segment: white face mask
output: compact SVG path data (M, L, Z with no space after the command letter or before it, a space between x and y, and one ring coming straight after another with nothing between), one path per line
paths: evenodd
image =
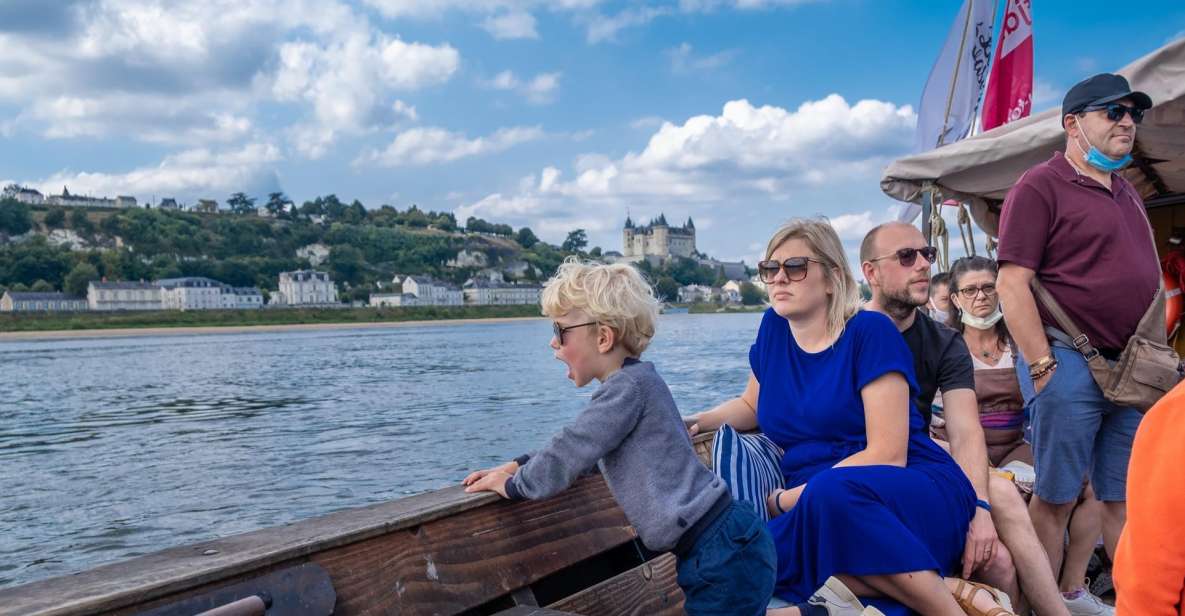
M985 317L978 317L973 315L959 304L956 299L951 301L960 309L961 315L961 320L963 324L977 329L984 330L992 328L1003 316L998 302L994 312Z
M928 302L930 308L929 313L930 317L934 320L941 323L946 324L949 319L949 312L941 309L937 307L932 297Z

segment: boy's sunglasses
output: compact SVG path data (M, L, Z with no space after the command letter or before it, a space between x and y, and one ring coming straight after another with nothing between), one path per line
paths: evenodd
M596 321L583 323L569 326L561 326L558 322L553 322L553 333L557 340L560 346L564 346L564 333L572 329L593 325L597 325Z
M1125 114L1129 114L1134 124L1140 124L1144 116L1144 110L1136 107L1130 107L1117 103L1108 103L1103 105L1098 105L1088 106L1082 110L1085 112L1090 111L1105 110L1110 121L1117 122L1121 120Z
M928 246L921 248L902 248L890 254L877 257L869 260L873 262L885 259L896 258L902 267L911 267L915 264L917 256L920 255L928 262L932 264L935 260L937 255L937 248L932 246Z
M771 260L757 262L757 268L762 281L767 284L775 281L779 271L783 271L789 281L794 282L804 280L807 276L810 262L822 264L822 261L807 257L791 257L782 262Z

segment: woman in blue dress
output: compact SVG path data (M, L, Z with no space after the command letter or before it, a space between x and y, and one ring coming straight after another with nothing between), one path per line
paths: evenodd
M959 561L977 500L970 483L951 457L928 437L913 401L916 391L912 357L904 340L887 316L861 309L858 291L839 238L826 220L797 220L776 232L759 267L772 307L766 311L750 355L751 376L744 395L693 418L701 432L727 424L740 431L759 428L785 452L779 464L786 489L771 492L767 501L774 518L768 523L779 553L776 597L799 607L771 610L770 614L823 613L805 603L832 577L888 614L964 615L952 593L960 581L944 579ZM980 614L1000 614L985 593L971 592Z

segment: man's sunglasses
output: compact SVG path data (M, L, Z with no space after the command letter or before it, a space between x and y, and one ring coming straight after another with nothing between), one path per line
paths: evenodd
M930 263L934 263L937 255L938 249L932 246L928 246L921 248L903 248L898 250L893 253L870 259L870 263L885 259L896 258L902 267L911 267L915 264L917 256L920 255Z
M1107 118L1113 122L1117 122L1121 120L1125 114L1130 114L1134 124L1141 124L1144 116L1144 110L1136 107L1130 107L1117 103L1108 103L1103 105L1098 105L1088 106L1082 110L1085 112L1091 111L1106 110Z
M561 326L558 322L553 322L553 333L557 340L560 346L564 346L564 333L573 329L593 325L597 325L596 321L583 323L569 326Z
M761 280L768 284L774 282L779 272L783 271L789 281L794 282L804 280L807 276L810 262L822 264L824 262L808 257L791 257L782 262L771 260L757 262L757 267Z

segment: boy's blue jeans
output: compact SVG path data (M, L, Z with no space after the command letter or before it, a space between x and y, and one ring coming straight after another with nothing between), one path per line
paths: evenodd
M691 616L751 616L764 615L774 587L776 572L776 554L772 539L763 521L747 507L733 502L704 532L692 548L677 561L677 582L685 594L684 611Z

